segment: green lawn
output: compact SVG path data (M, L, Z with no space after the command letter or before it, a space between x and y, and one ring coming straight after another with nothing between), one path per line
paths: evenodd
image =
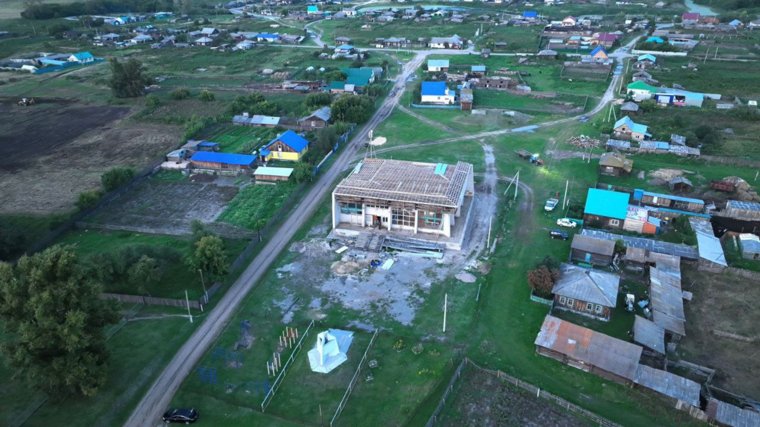
M382 122L374 131L374 137L387 137L387 143L381 147L431 140L443 138L449 136L446 132L440 129L421 122L415 118L395 108L389 118ZM417 113L420 111L415 109L414 112Z
M273 218L272 217L289 197L295 186L293 183L284 182L273 185L250 185L242 189L228 205L217 220L253 230L258 230Z
M686 90L709 93L718 93L724 96L738 97L744 101L753 99L757 100L760 96L760 83L756 76L756 68L753 63L729 61L701 61L697 58L672 58L662 58L660 67L651 71L653 78L659 80L662 85L670 86L674 83L681 84ZM694 70L685 67L690 62L694 62L698 67ZM755 37L754 44L760 42L760 37Z

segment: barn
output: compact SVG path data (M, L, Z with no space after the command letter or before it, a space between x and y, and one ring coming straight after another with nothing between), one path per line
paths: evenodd
M192 167L195 169L211 171L240 173L249 171L256 161L255 156L249 155L228 153L224 153L208 151L199 151L194 153L190 160Z

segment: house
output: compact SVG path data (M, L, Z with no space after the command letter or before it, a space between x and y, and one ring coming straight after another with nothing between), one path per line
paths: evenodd
M635 317L633 331L633 339L635 343L644 347L644 351L653 353L655 355L660 355L664 356L666 354L665 345L665 332L663 328L650 320L637 315Z
M320 14L320 12L317 5L308 5L307 8L307 12L306 10L307 15L313 15Z
M466 227L463 205L471 203L474 192L473 165L462 161L452 165L373 158L364 158L348 176L341 181L332 193L332 207L333 229L344 227L376 227L393 231L402 231L416 235L423 234L450 237L455 226Z
M615 250L615 242L611 240L599 239L589 236L579 234L575 234L572 241L571 248L571 262L580 263L596 266L606 267L612 264Z
M195 45L200 46L207 46L213 43L213 39L212 39L208 37L203 37L196 39L194 42Z
M692 190L693 186L692 182L688 179L682 176L678 176L672 178L668 183L669 189L674 192L688 192Z
M138 35L131 39L129 41L130 44L140 44L144 43L151 42L153 41L153 37L149 35L145 34L138 34Z
M444 72L448 71L449 67L449 59L439 59L441 60L430 59L427 63L427 68L428 72Z
M209 27L205 27L200 30L200 33L204 36L213 38L214 37L220 34L220 32L218 29Z
M718 400L715 398L709 398L705 411L709 420L712 420L716 425L730 427L747 427L760 425L760 414L750 409L744 409L734 405Z
M331 118L331 108L328 106L324 106L313 112L309 115L300 119L299 124L303 130L310 130L319 129L327 127Z
M460 90L460 107L462 111L472 111L473 105L474 96L473 94L473 90L468 88L464 88Z
M598 33L594 38L594 43L598 45L603 47L608 48L612 47L619 38L619 34L609 33Z
M525 20L532 21L537 20L539 16L537 11L531 10L527 10L522 12L522 19Z
M624 102L621 106L621 112L624 114L629 115L627 116L633 115L638 113L640 109L639 105L634 102L630 101L628 102Z
M575 368L598 375L609 380L624 384L632 384L637 372L642 351L642 347L563 320L547 314L534 343L538 354L552 358Z
M705 208L705 203L702 199L690 198L667 194L646 191L639 189L635 189L633 193L633 200L637 201L643 205L669 209L672 211L699 213L703 212Z
M455 92L447 87L446 82L438 81L423 81L421 85L421 103L426 103L446 105L454 104L456 100Z
M75 53L68 57L67 61L76 63L81 64L87 64L95 62L95 58L90 52L84 51L82 52Z
M760 221L760 203L747 201L732 200L728 200L725 208L722 213L722 215L733 219L748 221Z
M256 127L265 127L272 128L278 126L280 122L280 117L267 116L261 115L255 115L251 116L247 113L243 113L240 115L235 115L233 118L233 124L240 125Z
M501 90L506 90L514 88L518 85L518 81L510 77L504 76L485 76L476 80L474 85L479 88L483 88Z
M760 259L760 237L754 234L748 233L740 233L738 237L740 244L743 258L747 259L751 259L755 260Z
M345 44L350 44L352 41L352 39L348 37L342 36L337 36L339 37L335 37L335 42L342 45Z
M277 42L280 38L281 37L277 34L267 33L259 33L255 35L255 40L261 42L265 42L272 43Z
M554 308L571 312L604 321L610 321L612 311L616 306L620 280L619 275L563 263L560 267L560 276L552 290L554 297Z
M599 172L601 175L614 176L628 175L633 171L633 161L620 154L612 152L607 152L602 154L599 163Z
M240 173L250 170L256 160L255 156L240 154L224 153L209 151L196 151L190 159L192 167L196 169L216 171L219 172L229 172Z
M656 60L657 60L655 56L651 54L644 54L637 57L637 61L634 65L635 68L640 69L647 69L652 67L656 65Z
M743 27L743 22L737 19L734 19L727 24L735 29L737 29Z
M289 161L300 161L308 149L309 142L301 136L290 129L272 140L260 149L259 153L264 161L278 160Z
M356 94L358 93L355 85L340 81L334 81L329 83L327 89L330 93L337 94L345 93Z
M535 55L540 59L556 59L558 55L558 51L549 49L545 49L540 51Z
M561 22L561 26L564 27L575 27L577 24L577 20L575 17L571 16L566 16Z
M584 210L584 223L590 226L609 228L622 228L626 219L628 212L628 206L630 197L628 193L623 193L614 191L591 188L588 192L587 198Z
M627 116L625 116L617 121L613 126L613 130L616 137L621 138L626 138L637 141L643 141L652 136L648 131L648 126L636 123Z
M607 53L604 47L600 45L598 45L591 51L590 55L589 55L594 62L605 62L609 60L608 54Z
M462 49L464 46L464 40L456 34L450 37L432 37L427 45L431 48L444 49Z
M659 88L654 95L655 101L660 105L686 106L689 107L702 107L705 98L705 94L686 91L685 90L666 88Z
M626 85L627 93L631 96L634 101L639 102L653 98L655 94L661 89L650 85L645 82L641 81L636 81Z
M681 17L682 21L682 24L687 25L695 25L700 22L701 16L699 13L684 12Z
M379 48L406 48L411 45L411 41L405 38L393 37L387 38L375 38L375 46Z
M374 82L376 78L377 74L373 68L367 67L363 67L359 68L344 68L340 70L347 75L346 83L353 85L357 88L363 88Z
M268 166L260 166L254 171L253 175L256 182L273 182L288 181L293 172L293 168L272 167Z

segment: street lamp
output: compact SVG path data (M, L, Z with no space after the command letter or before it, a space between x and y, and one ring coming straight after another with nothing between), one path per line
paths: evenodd
M204 277L203 276L202 269L199 268L198 271L200 275L203 289L204 293L204 300L207 305L208 303L208 294L205 285Z

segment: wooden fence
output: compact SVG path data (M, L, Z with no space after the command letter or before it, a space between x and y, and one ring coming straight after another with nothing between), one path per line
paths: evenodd
M346 403L356 384L362 367L367 358L368 353L372 346L380 330L376 329L368 345L346 390L329 424L332 427L333 427L337 419L340 415L345 407Z
M436 423L440 414L445 407L446 402L456 383L460 377L462 371L468 362L468 359L465 357L459 364L453 374L436 408L431 416L425 425L425 427L433 427Z
M114 300L119 301L123 303L166 306L185 308L189 305L192 308L197 309L201 309L203 305L200 300L192 300L164 298L145 296L123 294L105 293L101 293L101 299Z

